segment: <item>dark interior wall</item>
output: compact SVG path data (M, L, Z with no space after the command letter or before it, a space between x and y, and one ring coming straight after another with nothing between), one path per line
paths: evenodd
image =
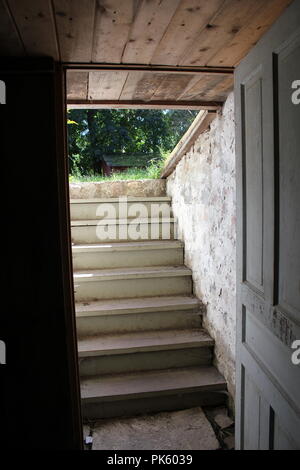
M13 448L75 449L80 447L81 439L80 412L74 320L74 308L72 295L70 246L69 242L67 192L64 141L64 111L63 75L59 67L51 60L0 61L0 80L5 80L7 96L6 104L0 106L0 157L2 200L1 228L2 236L1 270L3 275L0 326L0 340L6 341L7 365L0 365L1 386L0 405L0 424L3 437L2 444Z

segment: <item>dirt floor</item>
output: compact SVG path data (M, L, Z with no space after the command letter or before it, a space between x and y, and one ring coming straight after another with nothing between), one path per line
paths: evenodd
M86 444L86 449L95 450L230 450L234 448L234 424L225 407L197 407L194 408L171 412L165 412L127 418L117 418L102 420L84 425L84 437Z

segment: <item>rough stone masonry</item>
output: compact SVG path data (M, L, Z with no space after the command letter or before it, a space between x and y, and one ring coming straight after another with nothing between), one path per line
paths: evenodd
M233 94L230 94L222 109L211 125L210 130L200 135L189 152L185 155L167 181L167 193L171 196L174 213L178 220L178 237L185 242L185 264L192 269L195 294L208 306L204 315L204 326L215 340L216 365L226 378L230 394L234 397L235 377L234 371L235 353L235 327L236 309L235 305L236 287L236 212L235 189L235 148L234 105Z

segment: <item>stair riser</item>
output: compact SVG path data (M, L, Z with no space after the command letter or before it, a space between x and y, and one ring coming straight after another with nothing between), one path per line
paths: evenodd
M76 301L89 301L93 300L125 298L167 295L192 295L192 280L190 276L175 276L173 277L166 277L140 278L128 279L124 278L115 280L97 281L81 282L78 280L74 280L75 298Z
M82 400L82 412L84 420L107 418L126 416L131 416L143 414L184 409L199 406L218 406L226 404L226 394L219 391L202 392L171 394L164 395L156 394L150 397L135 397L134 399L114 400Z
M167 249L138 250L106 252L89 252L73 253L73 268L76 270L113 268L124 267L160 266L175 265L183 265L183 248Z
M154 223L131 223L124 225L120 225L118 224L105 226L101 225L83 226L72 226L71 232L72 234L72 242L76 244L89 244L103 242L137 241L150 240L167 240L174 239L175 235L175 231L174 222L157 223L153 222Z
M77 317L76 321L77 327L77 332L79 337L92 336L99 334L113 334L148 330L148 331L164 329L178 329L201 328L202 324L202 317L199 313L188 311L171 311L169 312L155 312L131 314L113 315L105 315L85 317Z
M127 207L122 203L115 202L99 203L71 203L70 214L71 212L71 220L89 220L107 218L105 219L110 219L130 217L162 217L171 217L171 206L170 202L166 201L161 202L157 201L133 202L127 200Z
M132 372L139 371L156 370L183 367L205 365L210 365L212 360L212 347L194 347L196 348L178 349L170 349L155 351L157 350L135 353L87 357L79 359L79 369L81 377L86 377L107 374Z

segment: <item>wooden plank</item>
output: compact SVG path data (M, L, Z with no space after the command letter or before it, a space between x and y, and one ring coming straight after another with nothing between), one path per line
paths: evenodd
M234 85L234 81L233 76L228 77L228 76L224 77L223 77L221 81L212 88L211 90L207 91L205 95L205 99L209 100L213 99L219 101L225 101L225 100L228 95L233 89Z
M260 8L252 17L250 23L247 23L235 36L230 42L223 47L208 61L208 65L221 66L226 65L237 65L250 49L269 28L282 13L287 6L293 1L291 0L265 0Z
M142 0L130 33L129 39L127 43L123 54L122 61L124 63L131 63L150 64L153 54L163 35L168 25L180 2L180 0Z
M196 76L189 74L150 72L144 73L140 71L128 72L122 71L98 72L94 71L89 85L89 99L101 101L106 100L111 100L132 101L137 102L141 101L148 102L151 100L172 102L175 100L185 101L189 100L194 101L224 101L224 99L219 99L219 96L227 96L223 89L223 83L228 85L226 90L232 88L232 75L229 75L230 79L227 83L223 79L229 76L226 74L203 74L196 74ZM213 89L218 85L216 99L213 94ZM193 87L188 87L191 82ZM98 91L94 92L95 87ZM205 95L209 93L209 97Z
M137 100L149 101L155 93L157 89L163 81L166 75L161 73L154 74L149 72L144 74L141 79L137 84L137 86L132 99Z
M186 100L194 100L194 96L202 97L202 99L205 99L206 93L210 92L213 89L220 83L223 81L224 77L223 75L214 76L203 74L195 84L185 92L185 93L181 98L181 99Z
M93 35L95 14L95 0L53 0L57 27L59 44L61 52L62 61L77 61L90 62L92 54Z
M85 108L96 109L107 109L111 108L122 109L190 109L199 110L203 109L211 111L217 110L222 106L221 102L190 101L153 101L149 102L133 100L129 101L113 100L91 100L73 99L68 97L68 109L75 109Z
M194 101L201 100L205 100L209 101L213 99L213 100L218 101L224 101L228 95L233 89L233 77L225 77L218 82L210 86L204 91L202 91L198 94L190 98Z
M190 81L191 80L191 76L187 74L175 75L177 74L167 74L162 82L152 97L152 100L176 100L180 95Z
M171 174L174 170L179 162L183 157L190 149L200 134L206 131L214 118L215 118L216 114L215 112L209 112L204 110L199 112L192 124L184 135L173 150L166 161L164 168L161 174L161 178L165 178Z
M120 2L120 0L108 0L97 4L93 50L92 61L94 62L121 63L122 54L128 38L131 26L133 22L135 11L135 2L131 0Z
M55 59L55 60L59 60L59 51L57 41L55 25L51 3L49 0L36 0L33 2L30 0L10 0L7 2L10 9L27 53L32 56L44 56L46 55Z
M206 26L196 39L193 45L186 50L179 62L180 64L191 65L206 65L210 60L219 50L222 47L233 39L238 32L249 20L254 13L258 10L261 5L261 0L225 0L222 7Z
M198 82L200 79L202 75L197 73L192 76L189 82L185 88L182 91L178 98L177 98L178 100L185 99L186 94L188 94L188 91L192 89Z
M88 95L89 99L94 100L118 100L122 91L124 85L128 74L128 72L119 71L107 72L103 72L93 71L89 73L89 90Z
M77 72L72 74L68 73L67 74L67 98L73 100L78 100L76 99L85 100L87 99L88 87L88 73L86 72Z
M135 71L133 72L128 72L127 78L120 96L120 100L132 100L138 83L142 78L143 74L143 72L139 71Z
M9 9L8 10L6 2L0 0L0 16L1 20L0 25L0 52L2 55L17 56L21 56L25 54L25 49L17 30Z
M182 0L176 12L171 20L163 37L158 45L151 61L152 64L162 64L177 65L181 57L188 47L192 44L194 40L218 10L222 4L224 0Z
M89 100L93 99L97 99L98 95L101 95L102 87L102 83L103 76L108 72L99 72L95 71L97 72L89 72L88 75L88 94L87 99Z

